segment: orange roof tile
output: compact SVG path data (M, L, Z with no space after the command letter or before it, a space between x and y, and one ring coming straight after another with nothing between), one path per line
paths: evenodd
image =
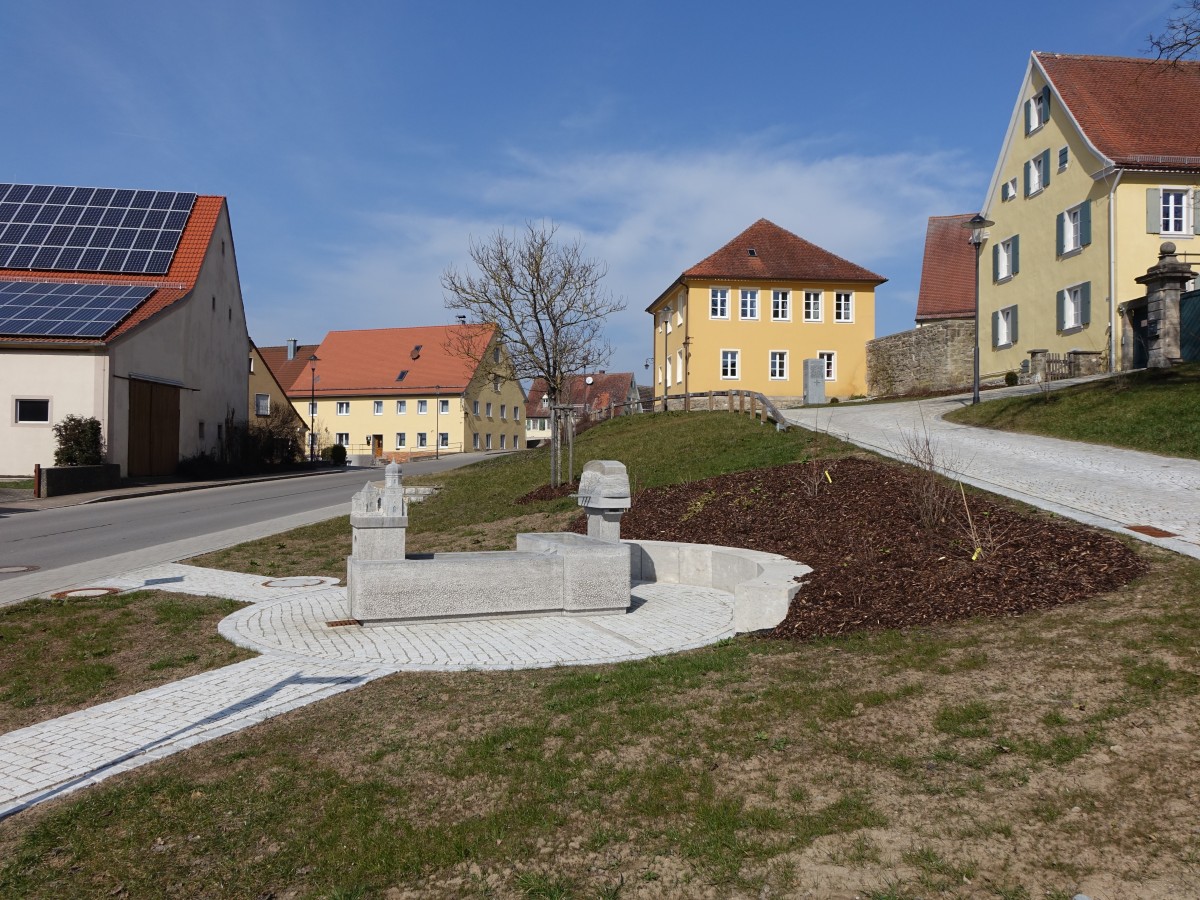
M975 250L968 240L969 235L962 225L973 217L972 213L947 216L930 217L928 222L916 316L916 320L974 317L974 304Z
M431 393L435 388L444 393L457 393L466 390L478 367L474 360L481 358L495 332L492 326L455 325L337 331L329 331L317 349L316 396L400 396ZM304 368L287 388L288 397L301 398L309 396L312 389L311 374ZM454 350L460 340L467 353ZM408 371L402 381L396 380L401 371ZM415 360L412 353L419 344L421 349Z
M160 286L132 314L100 340L72 338L49 339L14 336L0 337L0 343L54 343L102 345L125 333L188 295L193 288L211 240L214 228L225 202L223 196L198 196L190 214L168 272L162 275L44 271L33 271L22 269L0 269L0 280L79 283L124 284L151 284Z
M1037 52L1033 54L1057 94L1098 150L1118 165L1128 168L1200 170L1200 62L1082 55L1071 55Z
M565 382L565 397L560 398L560 403L582 406L591 413L607 412L610 402L616 407L619 414L634 380L633 372L612 373L598 372L571 376ZM546 381L537 377L531 384L526 403L526 418L548 417L548 408L541 406L546 387ZM587 378L592 378L592 384L587 384Z
M287 357L287 345L259 347L259 354L281 386L288 389L296 380L301 372L307 369L309 359L319 348L319 344L298 344L294 358L290 360Z

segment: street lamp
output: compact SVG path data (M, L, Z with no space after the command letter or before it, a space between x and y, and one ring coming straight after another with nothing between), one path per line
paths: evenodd
M979 298L979 271L981 259L981 248L987 237L985 229L995 225L993 221L987 219L980 213L976 213L972 218L962 224L963 228L970 229L969 243L974 247L975 253L974 278L974 330L972 400L972 405L977 405L980 401L980 377Z
M316 409L315 398L315 374L316 364L319 360L315 354L311 354L309 358L311 373L310 408L310 433L309 437L310 451L310 463L315 462L316 448L315 421L315 413Z

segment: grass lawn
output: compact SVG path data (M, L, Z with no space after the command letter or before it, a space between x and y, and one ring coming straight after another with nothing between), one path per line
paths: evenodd
M1084 887L1094 896L1195 896L1200 894L1200 837L1194 829L1196 720L1200 711L1200 563L1144 547L1154 572L1116 594L1037 615L797 644L747 637L686 654L612 666L505 673L406 674L387 678L0 822L0 896L472 897L817 896L1068 898Z
M590 459L618 459L626 464L633 490L701 479L720 474L776 465L821 453L827 457L856 450L829 437L794 428L785 433L750 421L745 415L714 413L660 413L618 418L594 428L577 437L575 451L576 472ZM522 505L516 499L549 481L549 449L541 449L494 457L460 470L412 480L443 485L437 495L411 507L407 544L409 552L512 549L518 532L561 530L579 510L576 499L568 497ZM306 574L343 578L351 541L348 515L187 560L194 565L273 576Z
M34 486L34 479L19 479L17 480L0 480L0 489L29 490L33 490Z
M946 414L947 421L1129 448L1166 455L1200 459L1200 363L1191 363L1169 369L1146 370L1099 381L1029 396L993 400Z
M235 646L217 635L217 622L245 604L216 598L143 591L102 597L65 600L34 600L0 609L0 734L257 655Z

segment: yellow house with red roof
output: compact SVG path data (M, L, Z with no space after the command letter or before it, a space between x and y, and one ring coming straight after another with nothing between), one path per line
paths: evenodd
M173 473L180 460L204 453L220 458L230 426L247 421L248 337L226 198L181 192L0 183L0 393L7 407L0 419L0 475L29 475L35 465L52 466L55 444L51 427L69 414L97 418L102 424L109 462L120 464L122 475L152 475Z
M319 445L342 444L349 453L405 461L414 457L452 452L513 450L522 448L524 392L513 374L506 350L488 325L457 325L332 331L314 348L295 345L259 348L263 358L273 368L301 416L314 422Z
M995 224L988 229L979 271L981 371L984 378L1018 369L1033 349L1094 358L1101 368L1121 368L1121 343L1132 344L1132 327L1119 312L1122 302L1146 295L1135 279L1156 263L1162 242L1173 241L1181 252L1198 255L1197 192L1200 188L1200 63L1036 52L1031 55L981 212ZM1125 364L1138 365L1136 351Z
M875 336L875 287L887 280L762 218L730 242L683 273L646 308L653 317L654 389L655 398L687 393L747 390L794 402L803 396L803 359L820 359L826 364L826 396L844 398L866 393L866 343Z

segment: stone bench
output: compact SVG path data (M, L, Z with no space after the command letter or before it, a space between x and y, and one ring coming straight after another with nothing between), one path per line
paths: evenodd
M812 573L812 568L777 554L723 546L659 541L623 541L631 548L630 567L631 581L676 583L716 589L735 595L734 624L736 634L773 628L785 619L790 603L802 585L794 579Z

